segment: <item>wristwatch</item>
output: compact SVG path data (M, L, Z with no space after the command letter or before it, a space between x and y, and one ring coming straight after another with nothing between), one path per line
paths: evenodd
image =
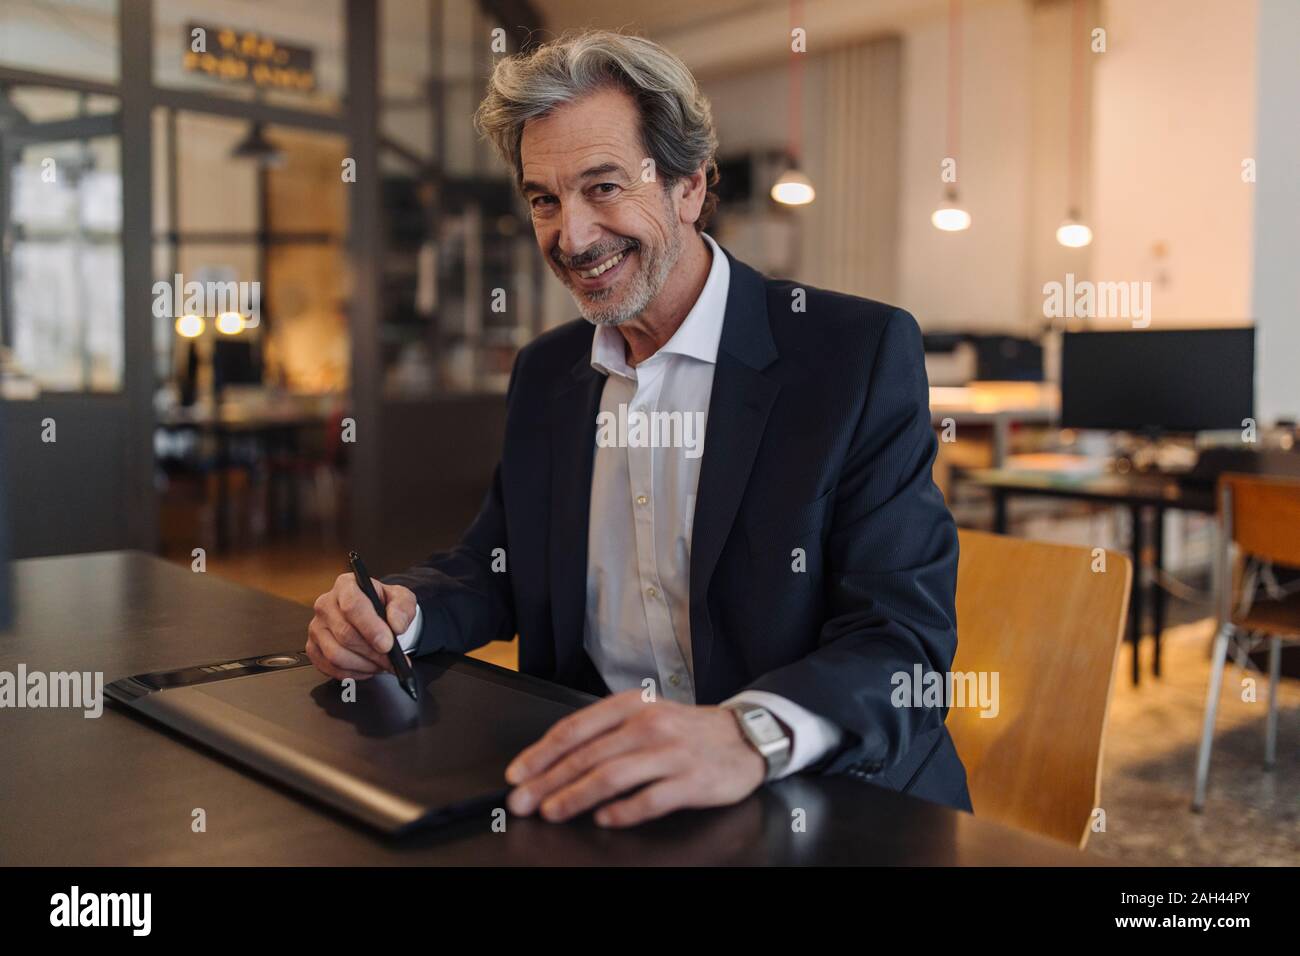
M765 781L772 781L789 763L791 758L792 742L790 737L774 716L763 706L750 703L739 702L725 705L735 715L740 729L747 741L763 758L767 766Z

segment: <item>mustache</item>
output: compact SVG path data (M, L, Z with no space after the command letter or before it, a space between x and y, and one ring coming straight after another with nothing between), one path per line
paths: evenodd
M578 270L587 268L616 253L633 249L639 248L639 243L632 240L620 245L612 245L608 247L599 247L574 257L565 256L558 248L552 253L552 259L561 266Z

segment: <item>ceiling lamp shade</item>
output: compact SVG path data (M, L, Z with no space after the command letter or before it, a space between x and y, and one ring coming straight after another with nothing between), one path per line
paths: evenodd
M971 226L971 215L957 204L957 194L955 190L948 190L945 199L932 214L931 219L933 226L941 231L950 232L964 231Z
M952 164L952 179L944 179L951 184L946 187L944 199L931 215L931 222L936 229L946 232L958 232L970 229L971 215L958 205L956 185L956 167L960 146L961 114L961 19L960 0L949 0L947 91L947 114L945 172L948 164Z
M811 180L799 170L791 168L779 177L772 187L770 193L773 200L784 205L806 205L814 201L816 193Z
M1084 151L1084 120L1083 97L1085 68L1083 50L1087 37L1085 29L1085 0L1074 0L1069 38L1071 54L1067 110L1069 133L1067 145L1067 216L1055 232L1059 245L1070 248L1082 248L1091 244L1093 236L1091 228L1083 222L1078 210L1081 187L1080 158Z
M187 338L196 338L203 333L205 326L204 319L196 314L186 314L176 318L175 329L178 335Z
M246 325L245 317L240 312L228 311L217 315L215 325L218 331L226 335L238 335L245 329Z
M277 167L284 163L284 154L266 138L263 124L255 121L250 127L248 135L231 150L231 158L252 160L264 166Z
M1063 246L1073 248L1085 247L1091 243L1093 236L1092 229L1081 221L1076 213L1072 212L1058 228L1056 234L1057 241Z

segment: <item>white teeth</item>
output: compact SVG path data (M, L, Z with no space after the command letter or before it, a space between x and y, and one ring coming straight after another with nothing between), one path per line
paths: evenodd
M597 267L590 270L578 272L580 276L586 278L595 278L616 265L625 257L626 250L607 260Z

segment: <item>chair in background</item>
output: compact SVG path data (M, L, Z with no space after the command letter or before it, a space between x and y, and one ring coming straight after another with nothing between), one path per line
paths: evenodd
M1087 842L1093 810L1099 805L1102 744L1119 645L1124 632L1132 573L1131 564L1123 555L962 530L960 534L960 556L956 603L959 639L954 672L999 672L997 716L981 717L979 707L953 707L946 723L966 768L974 813L1081 847Z
M1220 544L1216 571L1219 625L1214 640L1204 722L1198 754L1192 810L1204 810L1214 729L1229 644L1235 633L1259 633L1269 636L1269 696L1265 732L1265 771L1275 765L1278 718L1277 688L1280 680L1281 640L1300 640L1300 594L1285 595L1276 600L1256 601L1260 563L1300 567L1300 480L1225 473L1218 482ZM1233 545L1249 560L1241 587L1241 600L1233 601Z

